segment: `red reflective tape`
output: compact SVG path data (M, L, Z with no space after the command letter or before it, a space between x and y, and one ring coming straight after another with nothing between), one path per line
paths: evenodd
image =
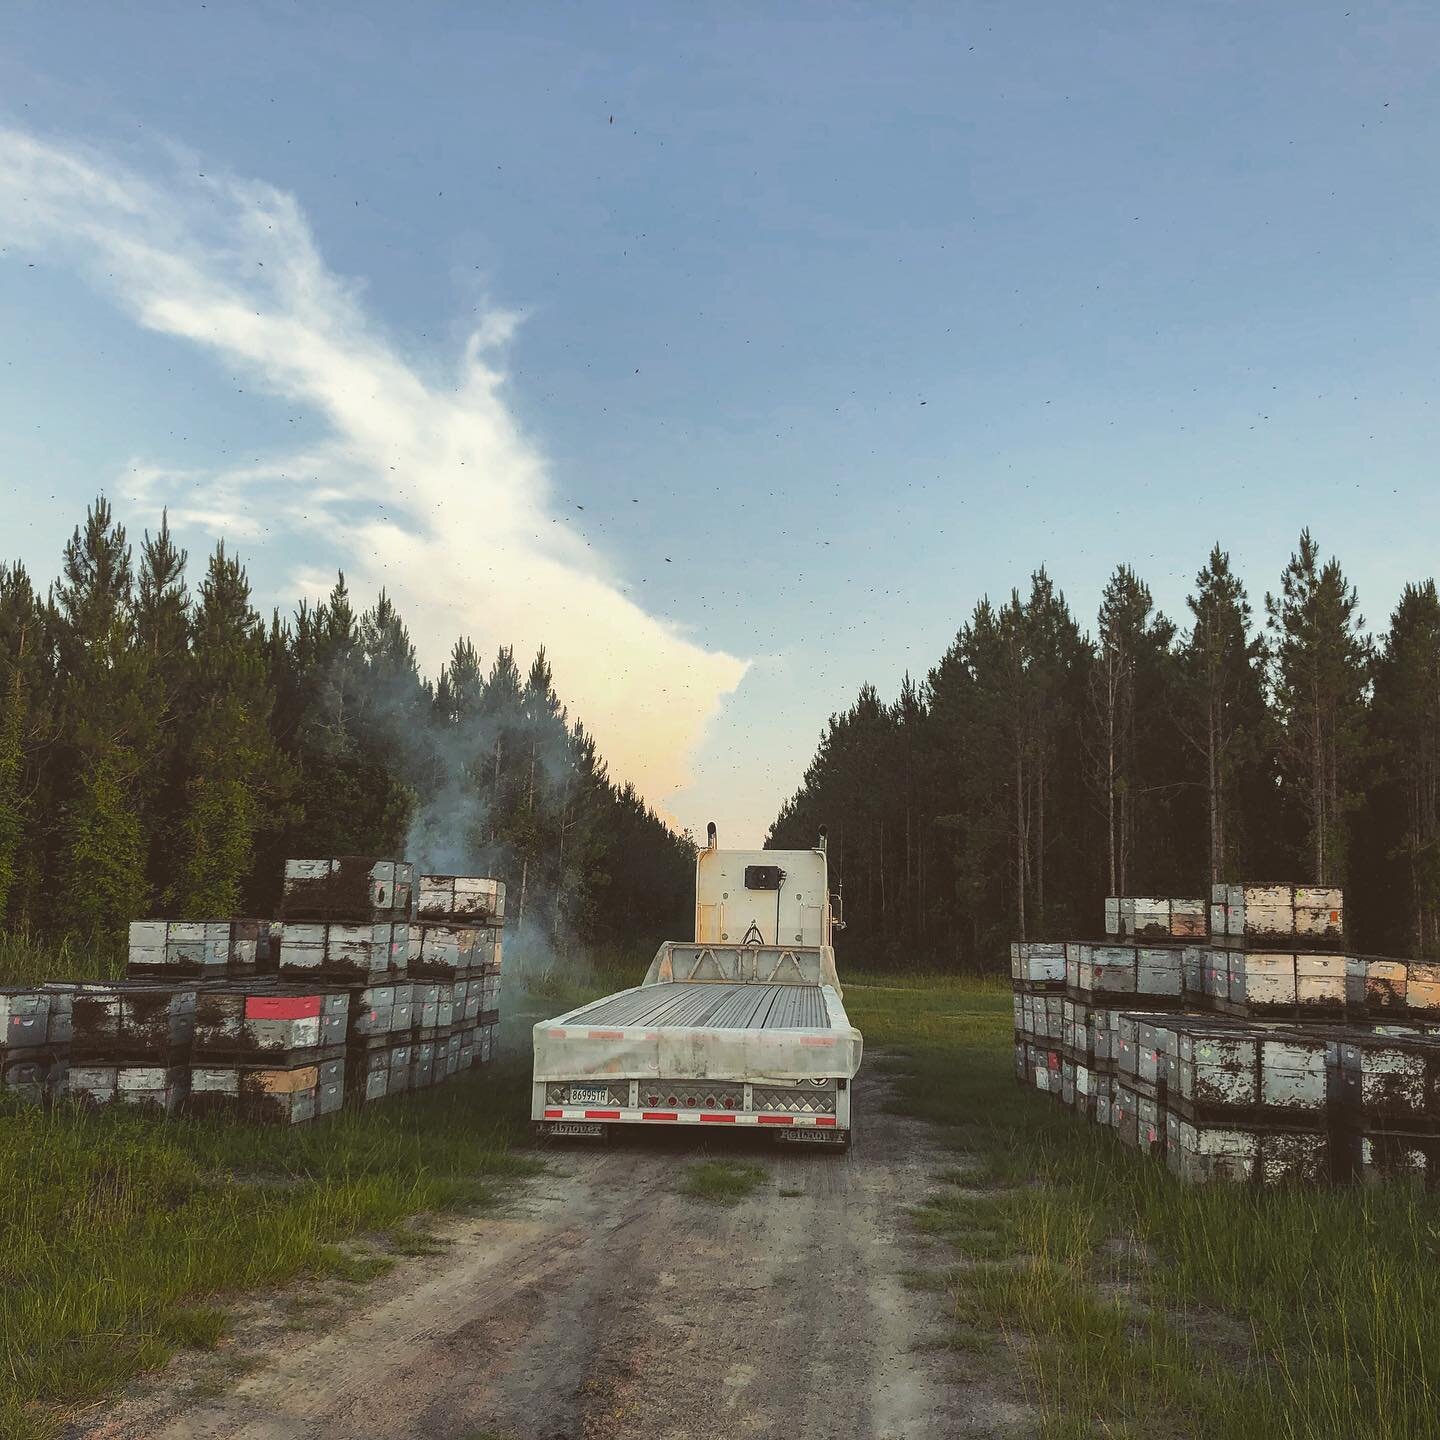
M803 1036L799 1038L802 1046L817 1047L833 1047L836 1039L832 1036Z
M701 1113L699 1118L702 1123L723 1123L728 1122L733 1123L737 1117L733 1114L711 1113Z
M818 1116L815 1123L819 1126L835 1126L837 1122L835 1117L825 1116Z
M317 1017L321 1014L322 1000L318 994L298 997L280 996L251 996L246 998L244 1011L246 1019L289 1020Z
M786 1125L793 1124L793 1117L788 1115L778 1115L762 1114L757 1117L757 1123L762 1124L782 1124Z
M554 1039L563 1039L568 1037L569 1033L566 1029L551 1029L548 1033L549 1038Z
M592 1040L618 1040L624 1038L622 1031L591 1030L588 1037Z
M678 1121L678 1112L643 1112L641 1120L650 1121L674 1122Z
M563 1109L546 1109L543 1113L545 1118L563 1118Z
M586 1110L584 1113L586 1119L595 1120L618 1120L621 1112L617 1109L615 1110Z

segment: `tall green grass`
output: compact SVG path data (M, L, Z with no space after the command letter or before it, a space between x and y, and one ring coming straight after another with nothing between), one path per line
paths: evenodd
M27 930L0 931L0 984L34 985L50 980L108 980L124 975L125 948L101 937L87 943L72 936L50 936Z
M1181 1186L1164 1170L1014 1080L1009 995L997 987L950 980L907 991L847 988L847 1009L872 1047L889 1046L899 1109L944 1124L962 1158L921 1214L920 1224L949 1240L963 1260L953 1278L957 1344L1002 1334L1015 1345L1048 1436L1176 1435L1234 1440L1396 1440L1440 1435L1440 1201L1404 1187L1259 1190Z
M308 1277L328 1287L365 1273L346 1243L389 1230L409 1215L493 1204L503 1181L539 1167L510 1148L523 1131L528 1075L522 1066L465 1076L433 1090L290 1130L201 1122L167 1122L120 1110L94 1115L69 1108L11 1108L0 1114L0 1336L5 1337L0 1379L0 1435L52 1435L66 1407L99 1398L138 1371L157 1365L179 1346L213 1344L224 1326L224 1302L234 1293Z

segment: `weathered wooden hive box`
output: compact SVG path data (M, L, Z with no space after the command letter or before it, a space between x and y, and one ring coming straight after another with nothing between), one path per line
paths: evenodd
M149 1109L167 1116L177 1114L185 1104L190 1088L190 1068L189 1064L161 1065L118 1062L114 1064L83 1063L69 1065L63 1093L76 1103L92 1108L113 1104L130 1105Z
M127 974L133 978L186 979L211 979L267 973L275 968L270 921L237 919L220 921L141 920L130 924Z
M1208 906L1202 898L1138 897L1108 897L1105 902L1105 935L1124 939L1181 939L1204 938L1208 928Z
M1159 1006L1178 1006L1183 995L1184 947L1175 945L1067 942L1065 947L1067 992L1073 997L1094 1004L1115 1000L1123 1003L1138 997L1147 1003Z
M329 979L355 984L366 984L406 974L410 965L412 939L410 922L370 921L357 923L286 921L281 928L279 947L279 973L284 979Z
M312 1119L321 1112L322 1068L326 1071L325 1091L333 1108L338 1108L344 1099L344 1058L331 1056L328 1060L286 1065L195 1064L191 1070L191 1090L186 1112L198 1117L217 1115L255 1123L298 1124Z
M414 867L408 862L372 857L341 857L326 859L290 859L285 862L280 918L285 921L339 922L353 924L411 919L415 889Z
M1267 946L1272 942L1284 942L1280 948L1295 950L1341 949L1344 945L1344 910L1343 891L1333 887L1315 887L1286 883L1217 884L1212 888L1211 937L1218 943L1240 946L1248 945Z
M1048 990L1063 990L1066 982L1065 947L1064 942L1012 942L1010 952L1012 981L1019 987L1037 993Z
M1173 1111L1166 1112L1167 1137L1165 1149L1166 1162L1173 1173L1188 1183L1230 1182L1270 1185L1288 1182L1319 1182L1329 1177L1331 1166L1329 1138L1324 1131L1274 1128L1252 1128L1215 1121L1192 1121Z
M196 1001L193 1048L195 1056L247 1060L262 1057L279 1060L313 1051L343 1047L348 1034L351 997L346 989L285 986L259 982L249 987L237 983L224 989L200 990Z
M480 926L497 926L503 923L505 911L505 882L486 877L426 874L419 877L416 914L423 921L456 923Z
M194 984L128 980L77 984L70 992L71 1018L70 1052L72 1060L92 1058L99 1060L148 1059L165 1063L186 1058L194 1034L198 991Z

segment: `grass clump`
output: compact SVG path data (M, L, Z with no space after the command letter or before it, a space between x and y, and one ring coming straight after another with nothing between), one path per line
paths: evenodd
M695 1199L728 1206L737 1204L756 1190L765 1179L766 1171L759 1165L728 1160L714 1160L693 1164L687 1170L681 1193Z
M960 1258L950 1286L957 1332L998 1337L1020 1358L1047 1436L1181 1435L1208 1440L1397 1440L1440 1435L1440 1200L1402 1187L1248 1189L1182 1186L1164 1169L1014 1080L1010 998L1005 986L951 979L873 988L847 984L846 1007L893 1080L897 1110L939 1123L965 1161L935 1177L940 1187L916 1216L920 1229L945 1239Z
M226 1295L306 1278L363 1283L394 1261L365 1247L365 1237L393 1235L414 1215L493 1204L502 1181L540 1168L511 1149L522 1136L528 1073L518 1066L459 1078L441 1087L290 1130L201 1121L161 1121L136 1112L12 1107L0 1112L0 1322L7 1362L0 1370L0 1434L40 1438L55 1433L67 1407L94 1401L182 1347L212 1347L224 1336Z

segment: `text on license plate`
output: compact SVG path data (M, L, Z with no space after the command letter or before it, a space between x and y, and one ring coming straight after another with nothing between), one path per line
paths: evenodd
M608 1088L593 1086L579 1086L571 1085L568 1092L568 1103L578 1105L609 1104L610 1097Z

